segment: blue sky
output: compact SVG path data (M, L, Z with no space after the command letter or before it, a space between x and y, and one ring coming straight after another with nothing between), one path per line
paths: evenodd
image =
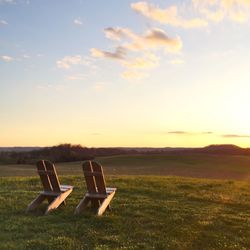
M0 146L11 146L52 145L65 142L78 143L88 146L201 146L214 143L233 143L243 146L250 146L249 92L250 40L249 28L250 0L238 0L148 1L52 1L0 0L0 126Z

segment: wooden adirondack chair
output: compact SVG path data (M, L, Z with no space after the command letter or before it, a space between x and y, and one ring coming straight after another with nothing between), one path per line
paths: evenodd
M83 172L85 177L87 188L87 192L76 208L75 213L76 214L78 214L87 207L88 203L91 202L92 207L97 209L97 215L99 216L103 214L108 207L110 210L110 203L115 194L116 190L116 188L107 188L105 182L102 166L96 162L94 161L87 161L82 164Z
M63 203L66 205L65 199L66 199L68 195L72 192L73 188L73 186L64 185L60 185L59 181L54 164L53 164L49 161L43 160L39 160L36 165L38 172L39 175L44 189L37 197L37 198L32 201L29 205L26 211L30 211L35 209L36 208L46 199L48 200L49 204L45 213L46 215L50 212L54 209L55 209Z

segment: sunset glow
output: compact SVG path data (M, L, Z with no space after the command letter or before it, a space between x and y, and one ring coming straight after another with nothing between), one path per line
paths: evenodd
M233 144L250 148L250 0L213 0L165 1L161 0L141 1L118 0L100 1L95 0L87 1L80 0L66 1L0 0L0 146L48 146L66 142L91 147L105 146L144 147L197 147L212 144Z

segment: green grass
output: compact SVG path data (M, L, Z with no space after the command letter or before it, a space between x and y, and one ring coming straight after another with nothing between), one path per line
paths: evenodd
M113 175L170 175L185 176L201 178L235 179L236 180L250 180L250 156L228 156L216 155L194 154L192 155L141 155L119 156L105 157L97 158L105 168L105 173ZM35 166L33 165L0 165L0 176L29 176L36 175ZM74 162L72 163L60 163L56 164L59 174L66 175L70 174L73 175L82 175L81 162Z
M107 183L118 188L117 193L112 203L112 210L106 213L101 217L97 217L89 210L84 214L77 216L73 214L75 208L82 197L86 187L82 176L61 176L61 183L74 185L75 189L67 200L67 205L61 207L47 216L43 215L45 204L35 212L26 215L25 210L30 201L41 191L41 185L38 177L0 177L0 249L176 249L250 249L250 183L224 180L206 180L176 177L136 176L107 176Z
M139 155L104 157L96 159L103 165L109 186L114 186L119 189L112 203L112 211L106 213L101 217L96 217L90 209L78 216L74 216L74 209L83 196L86 189L81 167L81 162L61 163L56 165L62 184L75 185L74 191L67 200L67 205L60 208L47 216L43 215L47 204L42 205L36 212L25 214L26 207L36 196L42 188L34 165L0 165L0 176L8 176L0 178L0 249L123 249L237 249L250 249L250 157L244 156L223 156L196 154L194 155L171 155L167 156L155 155ZM216 178L225 180L198 179L182 177L174 177L175 175L208 178Z

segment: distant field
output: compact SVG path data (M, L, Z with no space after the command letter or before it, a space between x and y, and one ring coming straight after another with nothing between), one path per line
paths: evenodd
M169 155L165 156L161 155L131 155L106 157L96 158L103 166L105 170L105 173L113 175L170 175L185 176L201 178L235 179L236 180L250 180L250 156L239 156L196 154L191 155ZM33 165L0 165L0 176L31 176L36 175L35 166ZM73 162L71 163L60 163L56 164L59 175L82 175L81 166L81 162Z
M33 213L25 214L25 210L30 201L36 196L41 189L41 183L37 177L10 177L0 178L0 249L38 249L42 250L51 249L65 249L69 250L82 249L161 249L187 250L192 249L196 250L225 249L245 250L250 249L250 184L246 182L197 179L175 177L119 176L107 177L107 183L118 188L117 193L112 203L112 211L107 211L103 217L97 217L89 210L84 214L77 216L73 214L75 208L82 197L86 187L82 176L66 176L61 178L61 182L65 184L71 184L76 187L67 200L67 205L60 208L47 216L43 216L45 205Z

